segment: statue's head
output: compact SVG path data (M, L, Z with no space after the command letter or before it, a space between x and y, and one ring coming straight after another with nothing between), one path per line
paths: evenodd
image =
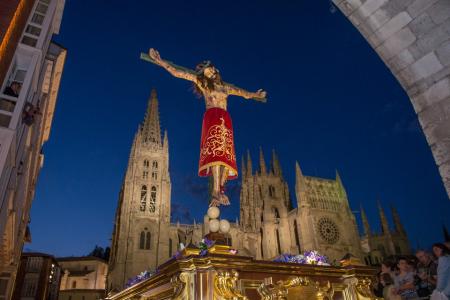
M196 66L195 70L199 77L203 77L203 76L210 80L214 80L217 78L221 79L220 78L220 74L219 70L215 68L211 61L203 61Z
M215 68L213 64L209 61L204 61L196 65L195 71L197 75L198 82L194 84L194 90L197 95L200 96L202 95L202 89L213 90L215 87L215 85L222 85L222 80L218 69Z

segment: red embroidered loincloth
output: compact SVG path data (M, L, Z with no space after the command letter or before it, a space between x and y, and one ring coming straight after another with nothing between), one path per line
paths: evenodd
M237 177L237 169L233 135L232 122L228 112L220 108L210 108L205 113L203 117L200 151L199 170L198 172L199 176L211 176L212 174L210 167L212 166L219 165L227 167L229 171L228 179L233 179Z

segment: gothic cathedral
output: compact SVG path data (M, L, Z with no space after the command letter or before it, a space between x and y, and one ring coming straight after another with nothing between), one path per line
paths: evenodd
M298 162L295 167L296 176L295 187L296 208L293 208L288 185L284 178L277 155L273 150L270 166L267 167L262 149L260 149L259 168L254 172L250 154L241 160L240 220L231 226L228 238L230 245L242 254L260 259L270 260L283 253L299 254L306 250L316 250L328 256L331 261L338 261L347 254L351 254L370 264L380 263L383 258L390 255L409 254L410 248L406 233L400 222L399 214L393 208L394 229L390 228L381 206L379 206L382 227L380 233L371 232L365 212L361 209L364 234L360 237L355 217L351 210L344 186L337 171L335 179L326 179L303 175ZM152 270L172 257L178 249L180 243L199 242L209 231L207 225L209 220L206 215L204 224L172 224L170 219L171 199L171 183L169 171L169 149L167 131L161 140L157 95L154 89L151 94L144 122L140 125L133 141L127 170L120 193L115 219L109 265L108 284L108 291L121 291L128 280L145 270Z

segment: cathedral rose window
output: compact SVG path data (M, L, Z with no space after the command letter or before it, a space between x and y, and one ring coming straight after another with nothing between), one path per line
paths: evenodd
M338 226L331 219L327 218L320 218L318 222L318 234L319 232L321 238L327 242L327 243L332 244L336 243L339 239L340 234L339 231Z

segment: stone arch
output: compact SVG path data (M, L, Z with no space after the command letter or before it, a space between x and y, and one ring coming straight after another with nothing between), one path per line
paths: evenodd
M450 196L450 129L450 74L450 11L447 0L331 0L359 31L377 53L399 82L408 95L416 113L439 170L448 195Z

